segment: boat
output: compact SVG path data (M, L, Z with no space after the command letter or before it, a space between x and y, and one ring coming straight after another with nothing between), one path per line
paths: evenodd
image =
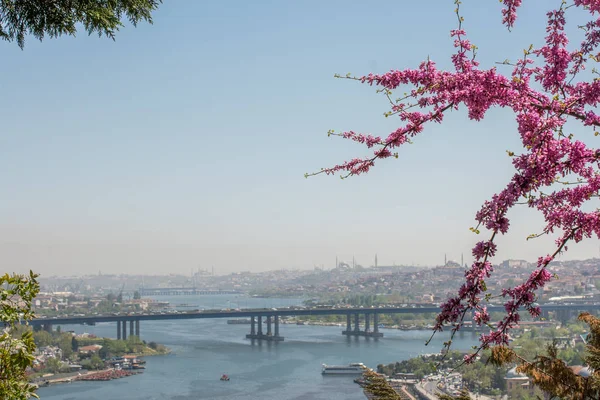
M368 368L362 363L351 363L345 366L341 365L331 365L331 366L323 364L322 369L322 375L336 375L340 374L351 375L359 375L365 372Z
M229 375L223 374L220 379L222 381L228 381L231 379L227 376Z

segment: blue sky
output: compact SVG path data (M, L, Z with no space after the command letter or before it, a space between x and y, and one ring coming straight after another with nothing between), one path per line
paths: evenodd
M23 52L14 43L0 42L3 55L0 104L0 183L5 191L0 206L0 244L5 270L24 271L31 268L46 275L108 272L149 273L189 272L193 268L215 268L216 272L289 268L333 267L335 257L371 266L376 252L381 264L440 265L446 252L449 258L470 260L470 248L478 238L468 230L481 203L502 188L513 172L505 150L519 150L513 115L493 109L482 124L468 121L463 110L449 115L443 126L429 126L413 145L400 150L400 159L382 162L368 175L345 180L322 176L304 180L303 174L367 153L361 146L325 135L328 129L360 131L383 135L399 126L399 120L383 118L387 103L369 86L333 78L334 73L359 75L416 66L429 55L442 67L448 67L453 45L448 33L456 24L452 1L375 1L367 3L340 1L229 1L166 1L154 15L154 25L125 26L114 41L80 32L78 36L38 42L30 37ZM465 28L477 45L483 66L522 54L521 49L543 37L545 0L525 2L517 28L510 34L500 24L500 2L464 0ZM552 250L551 240L524 241L527 234L539 231L541 219L525 209L513 212L514 233L501 240L499 258L535 258ZM583 258L598 255L597 241L575 247L565 258Z

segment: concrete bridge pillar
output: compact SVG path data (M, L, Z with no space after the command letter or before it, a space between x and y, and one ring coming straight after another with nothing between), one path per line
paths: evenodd
M130 320L130 327L129 334L130 336L134 336L135 335L134 324L134 320Z
M121 325L121 321L117 321L117 340L121 340L121 334L122 330Z
M542 310L541 314L541 318L544 320L548 320L550 318L549 311L545 310Z
M262 321L263 317L260 315L256 316L251 316L250 320L251 326L251 332L245 336L249 339L265 340L270 341L282 341L285 339L279 335L279 315L270 315L266 316L266 320L267 330L266 334L263 334L262 327ZM259 318L258 319L258 329L255 329L255 317ZM272 330L274 325L274 335Z
M127 339L127 326L126 321L122 321L122 339L125 340Z
M346 330L342 331L342 335L353 336L363 336L367 337L378 338L383 337L383 333L379 332L379 315L373 311L371 320L371 313L365 313L365 325L364 330L360 330L359 321L360 313L350 313L346 314L347 318L347 323ZM354 317L354 327L352 330L352 314ZM374 324L371 327L371 322Z
M139 339L140 337L140 320L136 320L135 323L135 334Z
M556 313L556 319L560 322L564 324L566 324L569 320L571 317L571 311L567 309L563 309L565 310L558 310Z
M262 334L262 316L260 315L258 315L258 326L257 333L260 337Z

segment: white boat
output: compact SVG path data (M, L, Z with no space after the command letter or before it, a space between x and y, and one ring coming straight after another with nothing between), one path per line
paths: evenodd
M359 375L366 371L367 367L362 363L352 363L345 366L339 365L327 365L323 364L322 369L322 375L335 375L339 374L352 375Z

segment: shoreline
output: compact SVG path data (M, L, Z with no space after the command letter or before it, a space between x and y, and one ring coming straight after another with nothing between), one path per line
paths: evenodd
M52 379L52 377L47 377L51 379L44 379L40 381L32 383L38 386L38 389L41 388L59 384L72 383L78 381L106 381L124 378L130 376L141 374L142 370L118 370L113 368L101 369L103 370L87 371L84 373L78 373L75 375L65 376Z
M60 373L54 374L45 378L43 377L39 377L29 382L40 388L58 384L72 383L78 381L105 381L119 379L143 373L144 369L116 369L112 367L99 370L81 370L76 372ZM152 350L152 353L131 353L126 355L138 357L164 356L172 354L171 348L164 352L159 352Z

